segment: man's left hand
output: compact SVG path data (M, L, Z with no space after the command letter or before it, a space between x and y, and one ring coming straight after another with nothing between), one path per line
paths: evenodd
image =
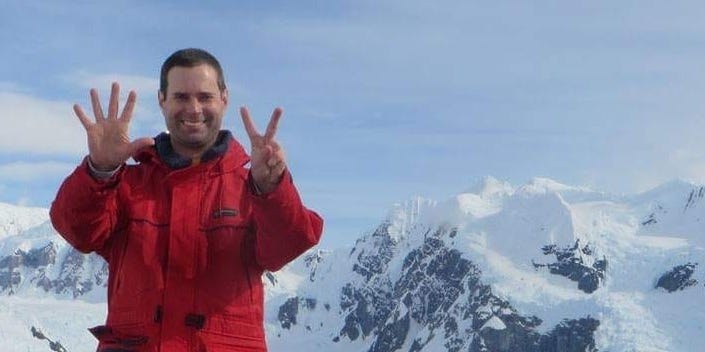
M265 194L273 191L280 181L286 166L284 151L274 138L276 133L279 120L282 116L283 110L278 107L274 109L268 125L264 135L261 135L257 130L252 120L246 107L241 107L240 112L245 129L249 137L251 145L251 171L253 179L259 191Z

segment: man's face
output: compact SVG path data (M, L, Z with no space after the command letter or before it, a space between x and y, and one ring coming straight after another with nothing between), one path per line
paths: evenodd
M176 66L170 69L167 75L167 89L166 94L159 93L159 102L174 149L178 154L188 157L196 156L201 154L215 143L227 105L227 89L221 92L218 87L216 70L209 65L204 64L193 67Z

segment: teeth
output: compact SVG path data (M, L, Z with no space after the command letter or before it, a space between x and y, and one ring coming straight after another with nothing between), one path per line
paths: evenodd
M183 120L182 122L187 125L192 126L196 126L201 124L205 122L203 121L191 121Z

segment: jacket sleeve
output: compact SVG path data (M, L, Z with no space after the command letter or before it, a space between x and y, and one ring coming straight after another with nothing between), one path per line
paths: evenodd
M110 179L103 181L96 180L91 175L85 159L64 181L60 187L55 200L51 205L50 216L53 226L62 237L75 248L84 253L95 251L101 251L117 226L118 213L117 200L117 189L118 181L122 174L124 167Z
M256 230L255 239L255 253L258 264L263 268L270 271L276 271L318 243L323 229L323 219L316 213L304 207L297 191L294 185L288 169L283 176L281 182L273 192L263 195L253 196L253 216ZM254 186L250 173L249 183Z

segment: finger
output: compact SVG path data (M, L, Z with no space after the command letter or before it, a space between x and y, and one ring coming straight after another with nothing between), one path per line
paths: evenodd
M136 102L136 94L134 91L130 91L126 102L122 112L120 118L121 119L128 123L131 121L132 116L133 112Z
M267 150L266 159L270 167L276 164L285 160L285 156L284 151L275 141L272 141L266 146Z
M270 146L273 152L278 152L283 149L282 148L280 144L275 140L270 140L268 144L266 145Z
M286 160L285 154L283 149L279 148L281 149L274 150L274 157L283 162L287 161Z
M270 121L267 127L266 132L264 138L265 138L265 142L271 141L276 133L278 124L283 112L283 111L280 107L276 107L278 108L275 108L270 119Z
M91 89L90 94L93 111L95 117L97 122L104 120L104 116L102 108L100 102L98 93L95 89Z
M248 108L243 106L240 108L240 112L245 129L251 141L252 141L257 137L259 137L259 133L258 133L254 124L249 114Z
M268 159L267 164L270 168L273 168L282 161L281 159L274 157Z
M75 114L79 119L81 123L84 127L87 131L92 124L93 124L90 120L86 115L82 108L77 104L74 104L73 109L75 113Z
M118 82L113 82L111 88L111 93L109 102L108 113L108 119L117 119L117 115L119 104L119 96L120 88Z

